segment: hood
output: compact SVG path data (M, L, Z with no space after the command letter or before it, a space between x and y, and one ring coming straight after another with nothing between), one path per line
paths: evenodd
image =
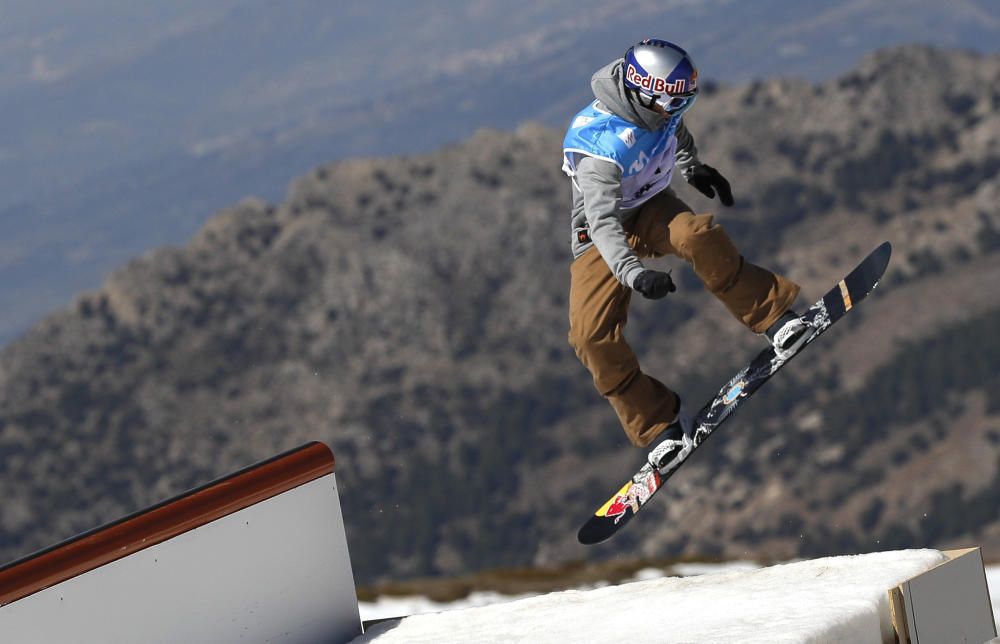
M667 120L658 113L629 100L622 79L622 67L623 59L619 58L596 72L591 78L591 86L595 96L603 106L617 116L651 131L656 130L666 124Z

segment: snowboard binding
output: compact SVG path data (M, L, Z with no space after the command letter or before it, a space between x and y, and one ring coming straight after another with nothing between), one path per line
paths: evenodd
M777 359L784 360L795 354L815 331L814 327L793 311L788 310L764 333L771 343Z
M681 423L675 422L664 431L664 437L649 454L647 458L650 465L662 475L671 471L687 458L688 454L694 449L695 443L689 432L685 432L681 427Z

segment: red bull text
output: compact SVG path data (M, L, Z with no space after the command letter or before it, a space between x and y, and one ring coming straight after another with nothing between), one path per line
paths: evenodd
M696 89L696 76L692 76L692 80L691 87L688 87L686 79L682 78L671 82L665 79L646 74L636 69L633 64L628 64L626 72L626 80L638 86L655 95L670 94L682 94Z

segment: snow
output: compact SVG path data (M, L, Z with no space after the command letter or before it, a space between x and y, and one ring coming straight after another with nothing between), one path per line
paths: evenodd
M535 596L539 593L528 593L520 595L506 595L495 592L474 592L465 598L447 602L437 602L421 596L383 596L369 602L358 602L362 621L380 620L433 612L483 606ZM750 570L760 568L759 564L748 561L734 561L722 563L682 563L671 566L671 570L681 577L741 570ZM629 581L643 581L663 578L665 574L662 568L648 568L637 571ZM611 584L604 582L579 587L575 590L584 590L605 587Z
M887 590L945 560L937 550L911 550L827 558L753 569L753 564L738 564L737 569L691 577L672 577L646 580L587 590L572 590L480 606L474 604L497 598L483 594L466 599L466 607L429 614L421 614L377 624L354 642L396 643L501 642L561 643L567 641L607 642L630 641L665 642L718 641L763 642L879 642L892 639ZM996 569L991 569L991 584L1000 583Z
M494 592L473 592L468 597L458 600L446 602L437 602L425 597L412 596L402 597L378 597L374 602L359 602L360 617L363 621L376 620L429 613L479 607L537 596L537 593L521 595L506 595Z

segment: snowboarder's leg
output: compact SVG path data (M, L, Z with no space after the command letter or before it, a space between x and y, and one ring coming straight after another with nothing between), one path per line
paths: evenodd
M785 278L744 260L723 228L715 222L712 214L693 214L686 204L667 190L649 201L639 213L633 233L642 240L640 246L647 247L650 255L657 256L669 254L677 255L690 263L709 291L717 297L737 319L756 333L762 333L786 311L791 307L800 290L799 286Z
M580 359L593 376L595 387L613 406L630 441L638 447L646 447L673 421L677 413L677 396L661 383L641 371L636 356L624 339L623 330L626 323L631 291L617 281L595 247L592 247L571 264L569 341Z

